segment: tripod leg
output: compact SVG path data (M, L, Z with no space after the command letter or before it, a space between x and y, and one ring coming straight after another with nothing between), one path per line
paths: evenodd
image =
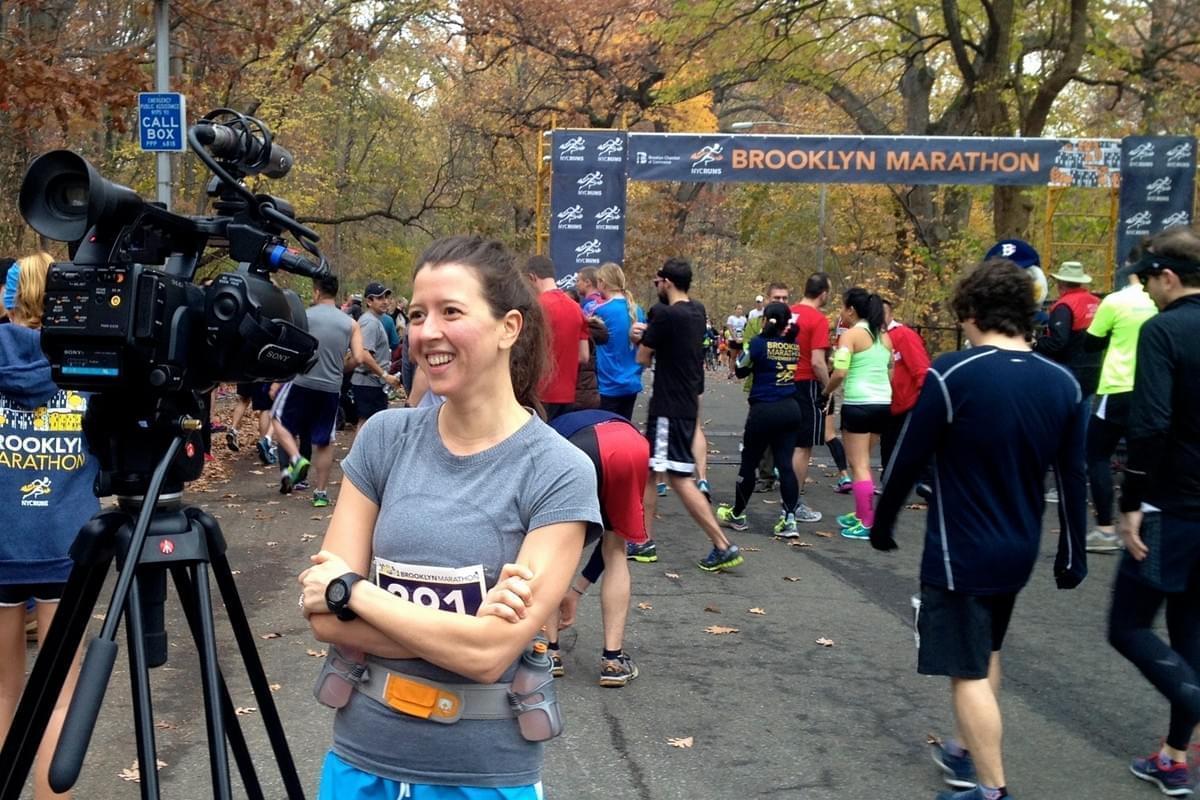
M202 680L208 733L214 797L224 800L231 800L230 774L225 734L224 713L218 699L223 686L218 663L208 573L204 564L199 564L192 573L196 605L200 625L201 641L197 643L201 654Z
M20 794L91 617L113 557L113 532L127 520L124 515L111 513L97 516L85 524L72 547L73 567L53 622L44 640L22 696L0 754L0 800L16 800Z
M226 728L229 744L234 756L248 800L265 800L251 755L226 683L222 674L220 682L222 710L227 723ZM202 639L198 612L196 608L193 584L186 568L172 569L172 575L198 652L200 651Z
M242 605L227 557L223 535L216 520L202 510L191 508L186 513L205 530L209 544L209 552L213 573L217 583L256 699L289 800L303 800L304 792L255 642L255 638Z
M157 763L157 754L154 731L148 665L145 643L139 580L133 580L130 585L125 612L127 638L130 655L131 685L140 778L140 789L143 800L152 800L160 796Z

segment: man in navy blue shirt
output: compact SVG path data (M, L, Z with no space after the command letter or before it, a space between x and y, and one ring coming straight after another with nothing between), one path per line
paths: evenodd
M902 432L887 474L871 532L871 545L880 550L896 549L893 533L896 517L925 465L932 462L934 484L927 517L920 597L915 599L919 673L950 676L957 736L935 747L935 760L944 769L948 785L965 791L938 794L938 800L991 800L1008 796L1001 757L1001 718L997 696L1000 677L1000 650L1018 592L1028 580L1036 560L1042 533L1043 481L1052 464L1059 482L1061 531L1054 571L1059 588L1075 588L1085 577L1086 498L1084 436L1087 414L1079 385L1068 370L1031 351L1027 341L1037 308L1028 274L1006 259L991 259L977 266L955 289L951 304L973 349L942 356L933 363L917 403Z

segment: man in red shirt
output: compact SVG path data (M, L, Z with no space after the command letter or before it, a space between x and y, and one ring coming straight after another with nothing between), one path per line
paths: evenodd
M589 334L587 321L578 305L556 286L554 263L544 256L534 255L526 260L525 271L530 282L539 293L539 301L546 318L551 358L550 369L540 388L541 399L549 421L568 411L574 406L579 364L587 362L589 355L588 340Z
M891 301L883 300L885 327L892 341L894 366L891 375L892 396L890 424L880 438L881 459L885 472L893 451L910 410L915 406L931 362L923 340L917 332L894 319Z
M1060 288L1060 296L1049 310L1049 322L1045 335L1038 338L1034 351L1068 368L1081 386L1083 396L1087 401L1096 392L1104 351L1091 351L1085 348L1086 332L1098 309L1100 298L1086 289L1093 279L1085 273L1081 262L1067 261L1052 275Z
M822 520L821 513L809 508L803 500L803 491L808 471L812 448L819 442L824 442L824 414L822 406L823 390L829 379L826 354L830 345L829 322L821 310L828 301L831 284L827 274L820 272L810 276L806 282L803 299L791 307L793 322L798 328L796 342L800 350L795 373L796 399L801 411L801 422L793 458L793 466L802 494L795 516L797 522L813 523Z

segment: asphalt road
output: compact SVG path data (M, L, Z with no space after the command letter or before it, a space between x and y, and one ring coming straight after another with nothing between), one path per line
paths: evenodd
M878 554L865 543L838 538L832 517L851 508L852 500L832 493L830 458L822 447L815 455L807 499L828 521L802 527L804 547L793 547L768 535L778 509L777 498L756 494L750 512L752 531L734 537L746 552L746 564L732 573L709 575L693 566L708 544L673 496L660 501L656 533L660 562L632 565L634 594L625 646L641 667L641 677L624 689L601 689L596 683L601 642L598 600L593 591L581 603L578 624L563 636L567 676L559 685L568 724L564 735L547 747L544 781L547 797L724 800L739 798L931 798L943 786L928 753L927 736L948 734L948 682L916 675L909 600L916 587L924 512L908 510L900 522L898 553ZM1056 591L1050 571L1058 518L1048 513L1042 561L1018 602L1006 648L1003 705L1008 781L1016 798L1151 798L1157 790L1132 778L1125 768L1130 756L1151 751L1166 730L1166 703L1104 640L1104 622L1116 558L1093 555L1090 576L1077 591ZM229 459L231 479L188 498L221 517L241 592L306 791L315 798L320 762L330 743L331 713L311 698L319 651L296 608L295 576L318 545L328 512L311 510L307 494L279 497L272 470L260 468L246 451ZM207 750L196 657L174 598L168 601L171 660L151 673L164 798L210 798ZM127 665L121 653L76 795L96 799L138 797L138 786L120 776L135 760ZM710 478L719 501L731 498L745 401L738 385L711 378L704 409L712 452ZM228 627L219 609L217 630L224 670L253 749L270 798L285 796ZM691 738L692 747L672 747L668 739ZM737 629L735 633L707 634L710 625Z

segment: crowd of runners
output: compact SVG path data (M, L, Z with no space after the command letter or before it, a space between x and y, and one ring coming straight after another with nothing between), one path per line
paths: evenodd
M499 243L472 236L438 240L416 262L411 305L377 281L345 299L337 277L314 279L307 327L320 343L314 368L288 383L241 385L224 444L240 452L242 419L256 415L255 455L278 465L283 494L311 488L311 505L335 509L321 549L301 576L300 606L316 637L331 645L317 699L338 709L320 797L540 798L541 742L561 730L551 676L564 675L558 632L574 622L580 598L598 583L603 629L596 679L605 687L624 687L640 673L623 640L636 564L656 562L655 504L675 496L707 540L694 563L706 573L746 567L734 535L750 530L747 505L754 491L779 493L780 513L769 532L785 541L830 515L844 538L884 551L896 548L895 525L913 490L927 502L924 551L913 608L920 674L948 676L955 729L931 748L950 788L938 800L989 800L1010 796L1001 752L1000 654L1016 599L1033 572L1048 504L1060 517L1053 577L1062 590L1077 587L1087 575L1087 553L1120 554L1108 638L1172 704L1162 748L1129 768L1170 796L1192 793L1185 754L1200 716L1200 435L1200 235L1175 227L1146 240L1117 275L1118 289L1101 299L1083 263L1065 262L1049 273L1060 288L1041 325L1029 269L1041 263L1035 248L1021 240L1000 241L958 281L947 301L970 346L932 358L917 331L894 317L893 299L813 273L796 286L772 280L748 312L738 304L718 328L690 293L694 271L686 259L670 258L654 273L650 307L639 305L620 265L605 264L559 280L553 263L540 255L518 260ZM707 379L743 380L747 406L737 478L729 487L709 484L701 409ZM814 509L805 494L814 447L828 447L845 505ZM0 573L0 616L31 598L54 603L50 569L35 582ZM16 327L38 327L21 309L35 306L34 265L27 268L4 302ZM336 430L358 426L335 503L329 488ZM36 338L24 333L0 345L31 359ZM26 402L21 382L0 384L7 408ZM633 416L651 369L645 419ZM1120 453L1123 480L1118 500L1112 459ZM1165 605L1167 641L1153 629Z

